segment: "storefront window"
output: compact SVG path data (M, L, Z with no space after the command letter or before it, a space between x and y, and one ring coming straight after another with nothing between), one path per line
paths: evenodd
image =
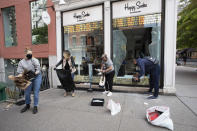
M32 32L32 44L47 44L48 42L48 26L43 22L42 17L42 12L46 10L46 4L47 0L36 0L38 1L31 2L31 16Z
M4 30L5 42L5 46L8 47L15 46L17 45L17 41L16 26L16 22L15 7L10 7L2 9L3 19Z
M88 64L93 64L93 69L97 68L100 68L101 62L101 55L103 54L104 48L104 34L103 29L102 10L102 6L96 6L73 11L71 11L63 13L64 38L64 50L69 50L74 58L75 60L77 72L76 73L75 81L82 82L87 82L89 81L88 76ZM97 73L93 70L94 82L98 81L100 77L96 76Z
M85 45L86 43L86 36L82 36L80 37L81 43L81 45Z
M115 84L139 85L149 85L149 77L147 74L141 82L137 83L132 82L133 75L137 72L136 67L133 63L133 59L141 57L142 58L146 56L151 56L157 58L160 62L161 46L161 41L160 37L161 27L161 16L160 9L156 10L152 9L153 5L158 4L156 7L160 7L160 2L153 0L148 1L143 0L139 1L133 0L135 1L130 1L118 2L113 4L113 18L113 60L115 68L115 72L116 76L115 80ZM114 7L119 7L119 11L117 11Z

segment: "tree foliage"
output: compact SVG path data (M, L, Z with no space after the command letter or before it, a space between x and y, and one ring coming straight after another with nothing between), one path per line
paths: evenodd
M197 1L195 0L181 0L184 4L188 4L179 14L179 18L177 28L177 46L179 49L188 48L197 48ZM184 6L183 4L182 6Z
M36 38L33 42L33 44L44 44L48 43L48 28L46 24L44 27L42 27L36 28L32 30L32 35L34 36L35 34Z

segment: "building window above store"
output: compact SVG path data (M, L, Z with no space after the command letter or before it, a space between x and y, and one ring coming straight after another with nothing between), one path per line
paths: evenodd
M16 25L16 20L15 7L7 7L9 8L4 8L2 9L3 19L4 30L5 42L5 47L9 47L16 46L17 44L17 40Z
M81 47L82 45L83 47L86 43L86 36L85 35L81 35L80 38Z
M72 46L75 47L77 42L76 36L72 36Z
M42 14L44 10L45 12L46 8L46 4L47 0L38 0L30 3L31 9L31 22L32 28L31 26L32 30L32 44L47 44L48 42L48 27L44 22L42 19Z

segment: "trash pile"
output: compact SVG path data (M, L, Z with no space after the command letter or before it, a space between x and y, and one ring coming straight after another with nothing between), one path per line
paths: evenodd
M171 121L170 115L170 111L169 107L163 106L155 106L153 107L152 107L146 110L146 117L148 121L149 122L153 125L167 128L171 130L173 130L174 129L172 119Z

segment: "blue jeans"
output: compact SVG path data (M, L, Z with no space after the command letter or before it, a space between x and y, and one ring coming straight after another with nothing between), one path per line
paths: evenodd
M39 74L25 90L25 103L27 104L31 104L31 95L32 87L34 90L34 106L38 106L39 97L39 93L42 80L42 76L43 75Z
M153 65L155 66L151 69L149 81L150 85L149 93L150 91L151 93L154 88L154 94L153 94L156 98L158 96L159 92L159 87L160 73L160 67L157 63L157 65Z

